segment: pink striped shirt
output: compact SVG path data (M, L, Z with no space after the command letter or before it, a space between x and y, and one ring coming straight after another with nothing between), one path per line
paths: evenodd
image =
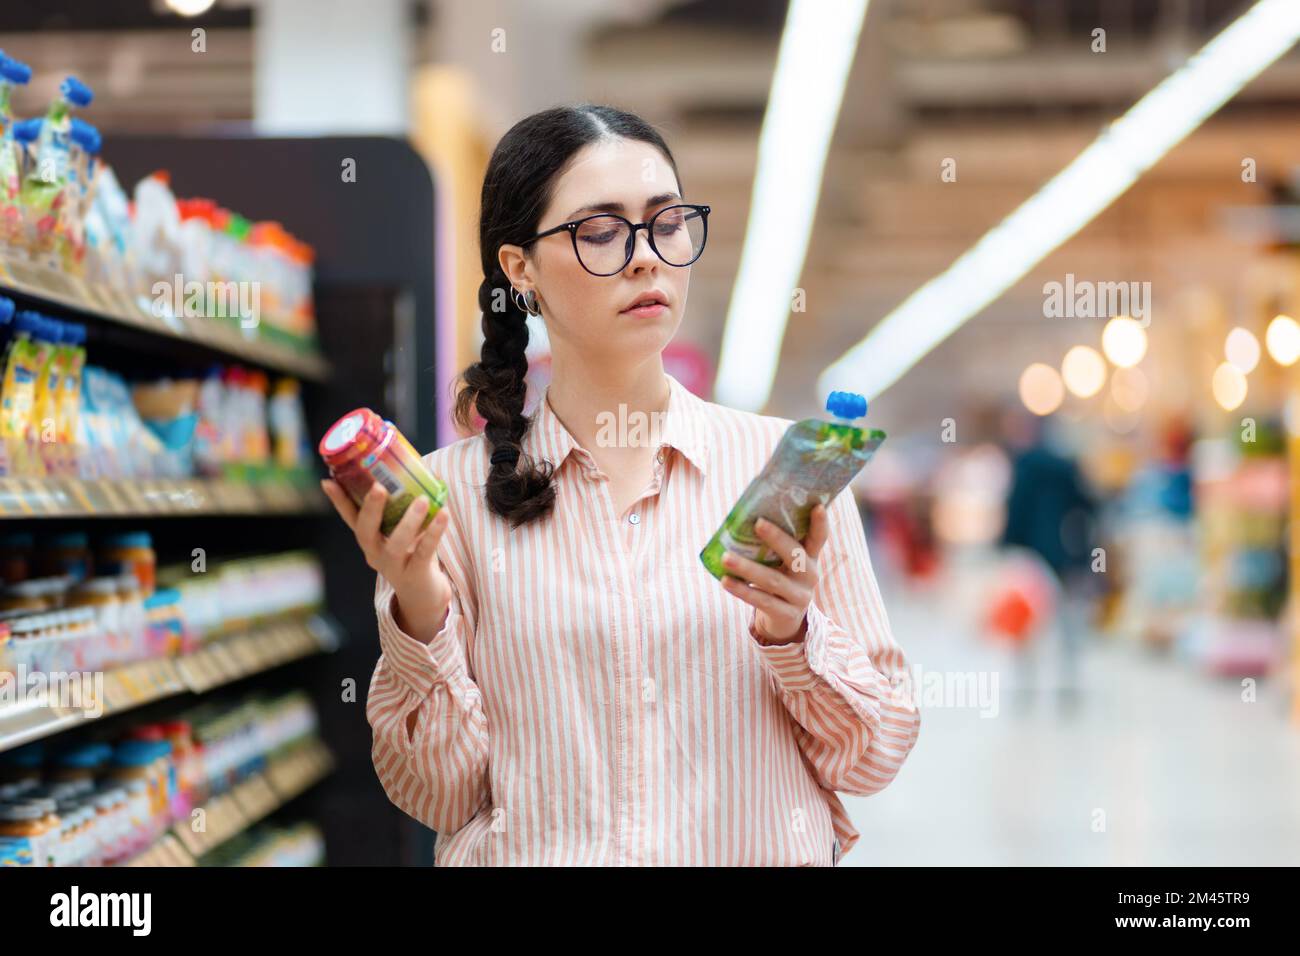
M764 648L751 635L753 608L724 591L698 560L699 552L771 453L791 420L739 411L701 400L670 375L671 401L657 431L654 475L637 502L617 516L608 478L556 417L544 395L522 444L525 453L555 462L556 506L551 517L514 529L487 509L482 490L489 462L482 434L444 446L424 460L449 486L452 519L438 553L455 592L444 627L427 646L400 631L391 613L392 589L381 575L375 593L381 651L366 703L377 775L394 805L438 832L434 865L831 865L859 839L835 791L864 796L883 789L894 777L917 739L920 718L907 687L905 655L893 639L870 564L861 520L851 490L836 496L804 642Z

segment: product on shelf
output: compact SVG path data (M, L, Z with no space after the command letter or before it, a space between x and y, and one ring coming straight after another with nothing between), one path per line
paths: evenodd
M257 827L245 834L241 834L204 857L200 865L216 867L303 867L323 865L325 857L324 837L318 827L306 821L283 827L269 825Z
M71 139L71 110L88 106L94 97L90 88L73 76L68 76L62 83L45 116L23 179L20 195L24 213L28 246L33 260L54 269L72 268L76 255L71 243L76 230L73 224L74 210L67 205L74 145Z
M171 721L137 725L113 741L95 740L52 746L42 741L0 754L0 866L101 866L125 863L143 852L174 826L189 824L191 811L262 771L273 761L317 740L318 724L314 708L304 692L296 691L279 696L221 703L207 702Z
M96 479L219 477L256 480L264 477L302 479L312 470L300 387L294 379L279 379L269 400L266 374L237 367L213 367L204 378L169 376L129 384L120 374L96 365L86 365L85 325L56 320L31 310L16 310L12 301L0 295L0 341L3 345L3 380L0 384L0 476L35 477L57 476Z
M34 477L75 474L77 468L76 431L81 395L81 374L84 361L85 329L82 325L57 321L30 310L14 311L12 301L0 296L0 338L6 338L3 379L0 383L0 476L12 474Z
M318 609L324 600L323 575L317 558L309 552L299 551L226 561L197 574L187 565L158 569L150 535L139 531L104 536L92 552L84 532L64 532L33 543L31 536L7 535L0 539L0 567L7 583L0 590L0 672L91 672L193 652L205 642L274 619Z
M315 323L312 293L314 250L274 221L252 221L203 197L179 198L173 193L167 171L155 171L136 184L132 201L100 154L103 142L97 128L71 112L92 104L93 91L74 76L64 79L45 116L20 121L11 116L10 90L31 79L30 68L0 53L0 253L13 264L26 263L116 289L127 299L166 320L181 315L236 325L245 336L272 335L295 347L314 347Z
M11 106L12 87L26 84L31 78L30 67L0 52L0 251L13 251L22 248L24 222L20 198L23 168L23 148L14 135L14 119Z
M384 534L390 533L415 498L422 495L429 500L429 510L422 524L427 526L447 500L447 484L426 469L420 456L394 425L366 407L349 413L333 425L321 440L319 450L333 477L359 507L375 481L380 483L388 493L381 528Z

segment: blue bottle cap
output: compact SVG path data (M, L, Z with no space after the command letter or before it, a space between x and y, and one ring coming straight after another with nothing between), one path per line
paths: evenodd
M43 119L38 117L15 121L12 126L14 136L16 140L28 144L34 143L39 137Z
M32 74L30 66L0 53L0 77L9 82L20 85L24 85L30 81Z
M72 117L71 122L70 135L73 141L84 151L92 155L98 155L102 145L102 138L97 128L79 117Z
M113 534L106 536L102 541L102 546L109 548L152 548L151 534L146 531L136 531Z
M44 327L44 318L37 313L29 310L24 310L16 313L14 320L15 332L28 334L34 336L41 332Z
M860 394L844 391L832 391L826 401L826 411L839 418L850 420L862 417L867 413L868 404L866 398Z
M80 107L88 106L93 101L93 92L87 85L74 76L69 75L61 84L60 92L64 99L73 105Z
M13 300L0 295L0 325L9 324L12 320L16 310L16 306Z

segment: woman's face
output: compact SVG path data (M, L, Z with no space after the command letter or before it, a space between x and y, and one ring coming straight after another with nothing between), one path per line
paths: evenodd
M553 352L564 352L619 365L633 364L663 350L680 325L688 292L690 268L669 266L649 247L646 229L638 230L632 258L621 272L608 276L591 275L576 258L570 233L566 230L532 243L526 256L518 246L502 246L499 255L502 268L517 290L535 290ZM645 222L660 209L682 201L677 178L663 154L651 144L618 138L598 141L580 150L556 182L551 201L538 223L538 232L600 212L614 212L634 223ZM631 310L632 304L652 292L664 302L663 307Z

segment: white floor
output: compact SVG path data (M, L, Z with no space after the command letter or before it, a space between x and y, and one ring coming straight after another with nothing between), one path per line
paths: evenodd
M1199 674L1185 660L1155 656L1139 647L1093 638L1083 652L1080 696L1073 712L1058 705L1055 663L1040 659L1036 677L1026 679L1006 652L970 634L967 601L895 594L886 597L894 630L920 675L922 727L917 746L895 782L871 798L843 797L863 838L840 865L1300 865L1300 728L1287 722L1287 691L1282 681L1260 682L1255 703L1243 703L1240 683ZM926 673L951 679L969 672L999 682L996 709L971 698L927 703Z

